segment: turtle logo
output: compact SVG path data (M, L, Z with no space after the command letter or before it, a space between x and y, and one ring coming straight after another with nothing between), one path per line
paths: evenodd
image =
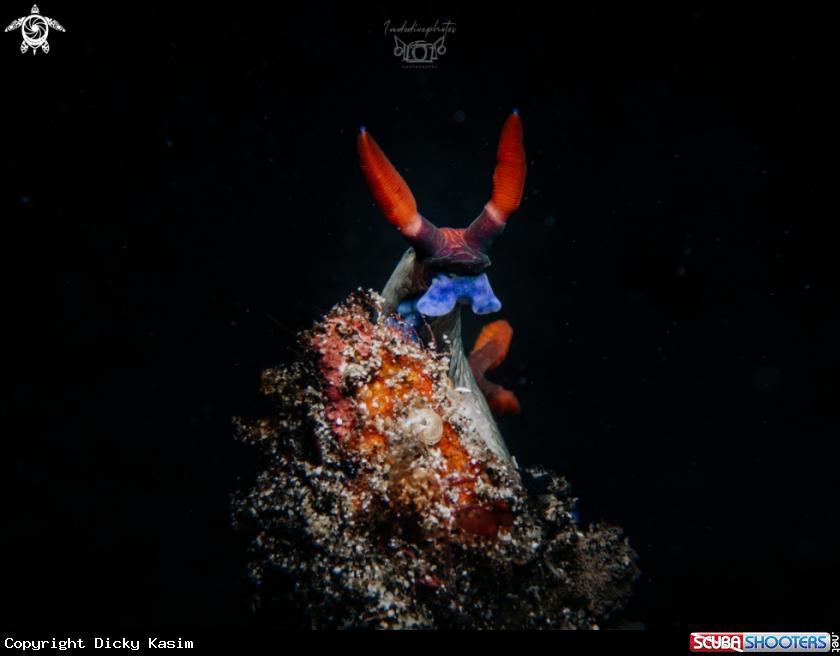
M33 5L31 15L17 19L10 24L5 30L6 33L20 27L23 37L23 41L21 45L21 52L25 54L31 46L34 56L38 48L42 48L45 53L49 53L49 45L47 41L47 36L50 28L63 32L65 32L65 28L53 19L41 15L37 5Z

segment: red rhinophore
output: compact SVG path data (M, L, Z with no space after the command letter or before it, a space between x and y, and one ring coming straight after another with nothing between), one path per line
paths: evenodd
M415 200L407 184L381 150L371 135L362 128L357 140L361 166L375 201L387 220L404 232L408 230L412 236L417 231L412 229L412 224L419 219Z
M504 125L497 152L497 164L494 174L494 188L492 200L500 211L505 214L505 218L519 208L523 191L526 172L526 165L521 122L517 113L512 113Z
M463 275L476 275L489 266L490 261L486 254L495 238L503 231L508 216L519 207L524 187L526 164L521 122L515 110L508 118L503 128L497 153L497 165L493 177L494 185L492 197L479 217L466 229L439 229L417 212L416 202L408 186L366 130L362 128L357 141L362 170L375 201L388 221L397 226L421 259L422 263L448 273Z

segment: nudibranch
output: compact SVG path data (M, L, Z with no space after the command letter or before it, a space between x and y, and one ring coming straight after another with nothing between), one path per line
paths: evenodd
M477 315L498 311L502 305L493 293L486 275L480 275L491 263L487 253L494 240L503 232L508 218L520 206L526 174L526 164L522 127L518 111L514 110L505 122L497 151L497 165L494 173L492 197L479 216L466 229L438 228L418 212L416 202L407 184L384 154L368 131L362 126L357 142L361 167L375 202L387 220L398 228L417 256L417 261L424 269L416 277L416 283L427 288L409 311L416 309L427 316L441 316L449 313L457 302L470 303Z
M486 381L482 375L473 375L474 369L468 362L462 347L459 305L469 305L476 314L495 313L502 307L484 271L491 263L487 253L494 241L504 231L508 218L521 204L527 168L521 119L515 109L505 121L497 150L492 195L479 216L465 229L439 228L418 212L416 202L407 184L367 130L362 126L357 142L361 168L375 202L386 219L398 228L411 247L405 254L384 289L383 295L389 305L421 332L425 343L441 345L446 341L451 360L449 374L456 386L470 389L481 412L490 415L488 403L493 402L495 413L516 412L519 406L513 394ZM510 455L492 416L487 435L488 447L499 457L509 459ZM497 349L506 353L512 332L496 331L491 338ZM485 399L487 393L496 394Z
M254 487L234 497L234 524L252 535L250 575L258 587L254 600L295 606L301 623L311 627L394 628L595 628L625 604L638 573L634 552L618 528L602 524L578 525L568 482L539 466L520 469L509 453L492 413L519 411L513 394L486 380L484 374L504 360L513 330L502 320L484 328L469 359L462 348L460 306L468 302L476 311L499 309L483 269L490 263L485 252L521 199L525 170L520 119L514 112L503 128L491 202L467 230L439 229L418 214L408 188L365 130L358 139L362 168L380 209L411 243L381 293L357 291L298 337L298 363L264 371L262 390L275 405L274 415L258 421L235 420L240 439L260 448L264 459Z

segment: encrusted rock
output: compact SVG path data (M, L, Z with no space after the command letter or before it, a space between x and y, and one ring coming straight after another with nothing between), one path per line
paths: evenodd
M372 628L593 628L625 603L637 573L635 554L617 528L604 526L580 527L572 515L574 504L566 481L539 467L519 472L489 449L475 425L480 414L470 395L454 390L447 376L448 358L425 347L398 317L388 315L378 294L355 294L300 337L301 361L291 367L268 370L263 374L263 390L277 405L275 418L246 422L236 418L239 438L260 448L264 465L252 489L234 496L234 524L252 537L250 578L257 584L256 600L289 594L309 626Z

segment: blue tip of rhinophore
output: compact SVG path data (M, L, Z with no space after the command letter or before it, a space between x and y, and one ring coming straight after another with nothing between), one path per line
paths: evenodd
M364 126L360 126L360 133L362 133L362 134L366 132L366 127Z
M519 110L516 108L514 108L513 111L513 113L519 115Z

